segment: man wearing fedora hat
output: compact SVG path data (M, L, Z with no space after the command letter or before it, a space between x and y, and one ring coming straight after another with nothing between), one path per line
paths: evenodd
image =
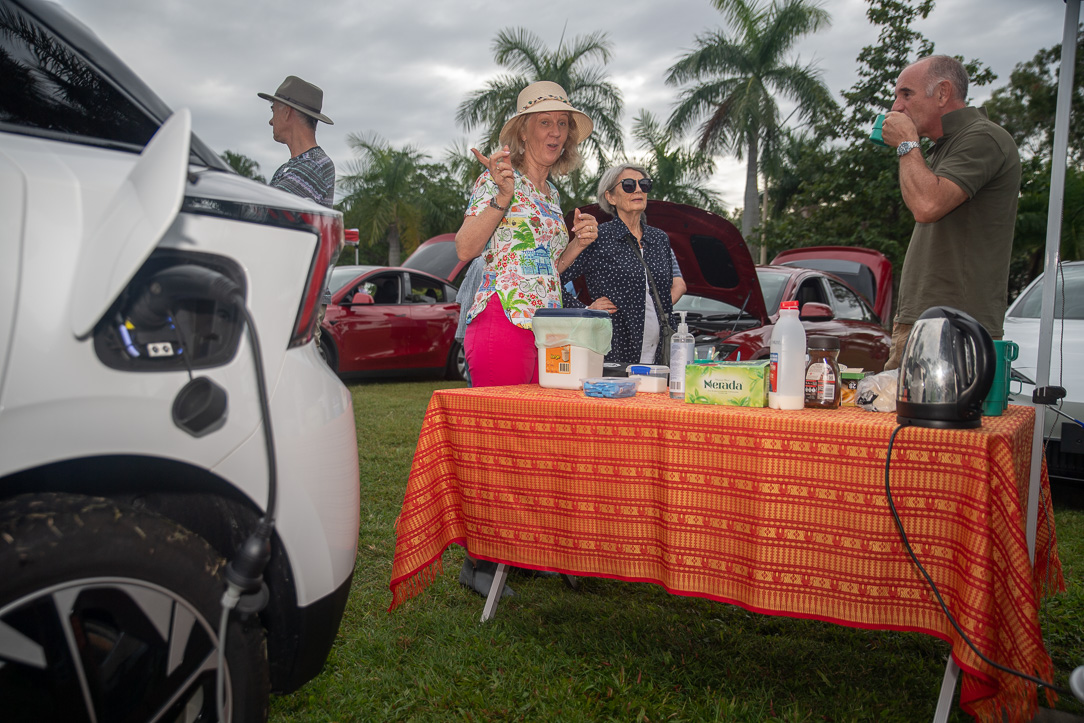
M323 92L320 88L295 76L288 76L273 94L258 93L258 97L271 101L272 116L269 122L273 130L273 139L288 146L292 158L276 170L269 185L299 196L309 198L327 207L332 207L334 200L335 171L333 162L316 142L316 125L318 120L333 126L333 121L321 112Z

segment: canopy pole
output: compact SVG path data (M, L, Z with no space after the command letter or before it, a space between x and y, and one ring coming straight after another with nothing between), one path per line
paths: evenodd
M1043 288L1036 374L1036 389L1049 385L1055 294L1059 257L1068 143L1069 115L1074 79L1080 0L1066 0L1066 6L1061 53L1053 151L1051 159L1051 179L1048 212ZM1048 408L1044 405L1035 405L1036 417L1033 439L1026 533L1030 558L1034 564L1041 467L1044 450L1044 432Z

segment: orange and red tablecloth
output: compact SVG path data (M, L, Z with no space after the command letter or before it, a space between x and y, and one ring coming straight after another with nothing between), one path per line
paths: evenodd
M889 511L885 489L885 457L896 416L853 409L785 411L686 404L656 393L615 400L588 399L579 392L524 386L436 391L426 413L399 519L391 583L392 609L417 593L440 571L440 555L453 542L466 546L472 555L526 567L660 584L673 593L711 598L758 612L817 619L854 627L927 632L947 641L962 672L961 705L978 718L1029 719L1037 708L1036 686L986 665L959 637L906 552ZM889 479L893 498L912 547L964 630L984 654L998 663L1050 680L1053 672L1037 619L1041 595L1064 589L1045 468L1034 567L1028 559L1025 524L1034 412L1030 407L1010 406L1002 417L984 417L981 430L942 430L907 427L896 436Z

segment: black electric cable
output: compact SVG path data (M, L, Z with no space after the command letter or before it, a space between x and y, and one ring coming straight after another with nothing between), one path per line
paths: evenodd
M1041 679L1002 665L991 660L980 651L962 629L947 607L935 583L922 565L911 547L902 523L893 501L890 486L890 459L896 436L904 427L911 426L907 423L900 423L891 434L886 457L885 472L885 488L888 504L906 550L913 561L927 582L946 616L957 632L972 651L982 660L996 669L1024 679L1063 695L1076 697L1072 691L1047 682Z

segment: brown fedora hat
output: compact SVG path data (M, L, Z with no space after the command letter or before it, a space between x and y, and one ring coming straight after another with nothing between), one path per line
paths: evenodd
M293 75L287 77L273 94L258 93L259 97L267 100L280 102L329 125L333 125L333 121L321 113L323 92L320 88Z

